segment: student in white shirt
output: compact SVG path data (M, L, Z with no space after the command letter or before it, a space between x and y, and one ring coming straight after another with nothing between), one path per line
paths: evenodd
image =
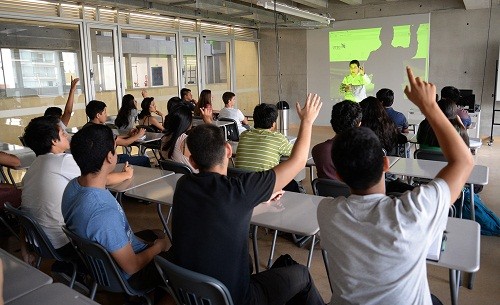
M225 107L219 111L219 118L229 118L235 120L237 124L239 134L248 129L248 120L239 109L234 108L236 100L236 95L232 92L225 92L222 96L223 101L225 105Z

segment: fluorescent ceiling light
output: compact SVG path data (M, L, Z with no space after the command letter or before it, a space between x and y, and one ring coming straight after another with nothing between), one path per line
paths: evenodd
M328 25L329 23L335 19L318 14L314 13L291 6L277 2L271 1L257 0L257 5L261 6L269 10L274 10L276 7L276 11L279 12L290 15L306 19Z

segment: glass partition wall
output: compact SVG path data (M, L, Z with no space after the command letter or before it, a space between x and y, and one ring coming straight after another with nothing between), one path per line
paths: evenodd
M80 77L82 70L82 57L80 39L79 25L32 21L22 21L10 19L0 19L0 64L1 68L0 83L0 127L2 131L0 141L14 143L19 143L17 137L21 135L25 127L32 118L42 115L47 107L54 106L64 108L70 87L71 77ZM75 126L86 122L84 109L85 105L85 96L80 82L75 96L74 113L69 126Z
M165 31L153 26L150 30L142 25L101 23L95 20L77 19L72 21L67 18L59 20L55 17L43 17L29 19L5 17L0 10L0 125L2 129L0 141L19 144L18 136L22 135L23 129L33 117L42 116L47 107L56 106L63 109L69 93L71 78L79 77L72 117L67 127L81 126L86 123L85 104L92 99L105 101L109 115L117 115L123 93L134 95L140 107L142 89L147 91L147 95L155 97L159 110L166 114L166 106L168 99L179 94L181 88L186 87L192 90L193 97L197 100L202 89L211 89L215 111L223 108L222 95L225 91L234 91L237 96L237 105L246 115L251 114L255 105L259 103L259 76L258 43L254 41L240 41L235 38L230 27L226 27L228 36L204 36L193 21L189 31L173 27ZM97 11L85 8L85 16L93 16ZM112 10L100 13L113 14Z

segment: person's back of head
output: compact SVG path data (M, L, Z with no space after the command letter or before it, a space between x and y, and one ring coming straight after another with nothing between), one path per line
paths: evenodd
M396 125L388 115L381 102L376 98L370 95L359 103L362 109L363 114L361 126L369 128L374 131L379 138L384 148L388 152L392 151L397 143L397 136L399 132Z
M59 124L59 119L53 116L43 116L32 119L25 129L23 137L25 142L27 146L33 150L37 156L46 154L50 152L53 145L53 141L60 141L59 132L60 128Z
M225 105L227 105L229 102L235 95L233 92L226 92L222 95L222 99Z
M127 94L122 97L122 103L115 120L115 125L119 128L124 127L131 128L134 126L128 126L129 122L129 117L133 109L137 109L136 106L136 102L134 96L130 94Z
M441 110L449 120L458 118L457 117L458 111L458 108L455 102L451 99L446 99L442 98L444 99L439 100L437 104Z
M349 64L349 66L353 64L354 64L358 67L360 67L360 62L357 60L351 60Z
M452 86L446 86L441 89L441 99L449 99L455 102L456 103L460 100L461 96L461 95L460 91L456 88Z
M91 100L87 105L85 110L86 112L86 114L89 118L91 120L95 119L97 115L98 114L102 112L103 112L106 107L106 105L104 102L96 100Z
M341 133L346 130L353 127L358 127L361 122L362 118L362 110L359 104L355 102L349 100L345 100L336 104L332 107L331 116L330 122L333 130L337 134Z
M215 166L223 164L225 156L225 143L224 134L220 127L210 124L202 124L192 129L186 141L188 148L191 153L191 159L193 160L200 172L207 171L215 167Z
M52 116L60 119L62 117L63 113L62 109L58 107L49 107L45 110L44 115L45 116Z
M173 97L169 99L167 103L167 109L168 113L170 113L174 111L174 109L178 107L183 105L182 99L178 97Z
M70 145L73 156L81 171L81 175L84 176L93 173L97 173L100 171L109 152L115 155L115 145L114 136L111 129L107 125L94 124L85 127L78 131L72 138Z
M362 127L349 129L336 136L333 140L331 156L336 170L340 178L353 190L362 191L370 188L379 182L383 178L384 153L380 142L376 134L368 128Z
M170 137L166 143L162 146L162 150L167 151L168 153L168 157L171 158L173 153L173 149L177 140L179 136L188 131L192 124L193 116L191 110L187 106L183 105L179 105L175 107L164 122L164 133Z
M184 100L187 95L191 92L191 90L187 88L182 88L180 91L180 99Z
M268 129L272 128L274 123L277 121L278 115L278 111L276 106L272 104L267 104L263 103L258 105L254 109L253 114L254 124L254 128L264 129Z
M390 107L393 105L394 99L394 93L391 89L385 88L381 89L376 93L376 98L380 101L381 101L384 107Z

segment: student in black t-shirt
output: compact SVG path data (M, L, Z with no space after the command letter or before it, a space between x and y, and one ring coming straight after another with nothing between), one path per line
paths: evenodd
M248 234L253 208L260 203L283 193L278 193L305 165L308 155L311 136L312 125L321 107L320 97L310 94L303 109L297 102L297 112L301 120L298 137L289 159L268 171L247 173L236 177L227 177L227 166L232 153L231 146L224 141L224 135L220 128L207 124L201 125L194 128L187 139L187 145L191 152L190 161L200 172L199 174L185 175L178 181L173 200L173 241L171 251L175 263L185 268L214 277L224 283L231 294L234 304L245 305L285 304L318 305L324 303L316 288L306 267L298 264L285 267L275 268L256 274L250 275L249 267Z

